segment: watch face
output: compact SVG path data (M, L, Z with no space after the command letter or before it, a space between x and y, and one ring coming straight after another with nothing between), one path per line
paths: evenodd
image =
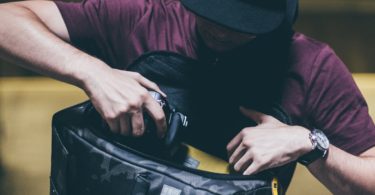
M324 149L328 149L329 145L329 141L327 137L325 135L321 130L315 130L315 134L317 143L317 145L323 148Z

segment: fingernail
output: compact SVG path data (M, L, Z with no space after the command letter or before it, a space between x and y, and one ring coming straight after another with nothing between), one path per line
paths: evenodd
M166 98L167 96L164 92L160 91L162 95Z

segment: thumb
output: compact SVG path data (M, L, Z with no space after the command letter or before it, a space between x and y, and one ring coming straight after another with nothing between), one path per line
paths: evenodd
M239 108L241 113L245 116L251 119L258 124L260 124L264 122L265 122L265 121L267 117L267 115L260 112L258 112L254 110L245 108L246 107L240 106L240 108Z

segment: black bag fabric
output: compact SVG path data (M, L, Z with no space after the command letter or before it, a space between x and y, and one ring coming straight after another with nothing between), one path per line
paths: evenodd
M69 195L99 194L160 195L213 194L274 194L277 186L277 194L283 194L289 183L295 167L295 162L290 164L254 175L244 176L237 174L219 174L187 167L172 160L165 156L160 152L163 148L158 140L151 137L136 138L114 135L103 125L103 121L93 107L91 103L88 101L63 110L54 115L52 125L52 150L51 185L50 194ZM189 120L189 127L180 133L183 141L209 153L225 159L225 146L243 127L256 125L251 121L243 116L238 112L238 105L231 102L228 95L223 96L212 91L217 89L209 87L216 81L205 82L208 78L201 69L203 65L191 59L168 52L153 52L142 56L131 65L129 69L140 73L147 78L157 83L168 96L169 103L178 111L187 115ZM291 123L287 114L278 106L271 104L256 109L274 116L285 123ZM278 184L274 182L276 177L280 181ZM218 106L221 101L223 105Z

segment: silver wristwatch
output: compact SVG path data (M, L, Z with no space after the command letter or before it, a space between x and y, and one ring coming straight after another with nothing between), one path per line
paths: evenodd
M317 129L314 129L310 132L309 137L312 144L312 151L301 156L297 161L306 166L318 159L320 158L324 158L327 156L329 147L329 141L326 135L321 130Z

